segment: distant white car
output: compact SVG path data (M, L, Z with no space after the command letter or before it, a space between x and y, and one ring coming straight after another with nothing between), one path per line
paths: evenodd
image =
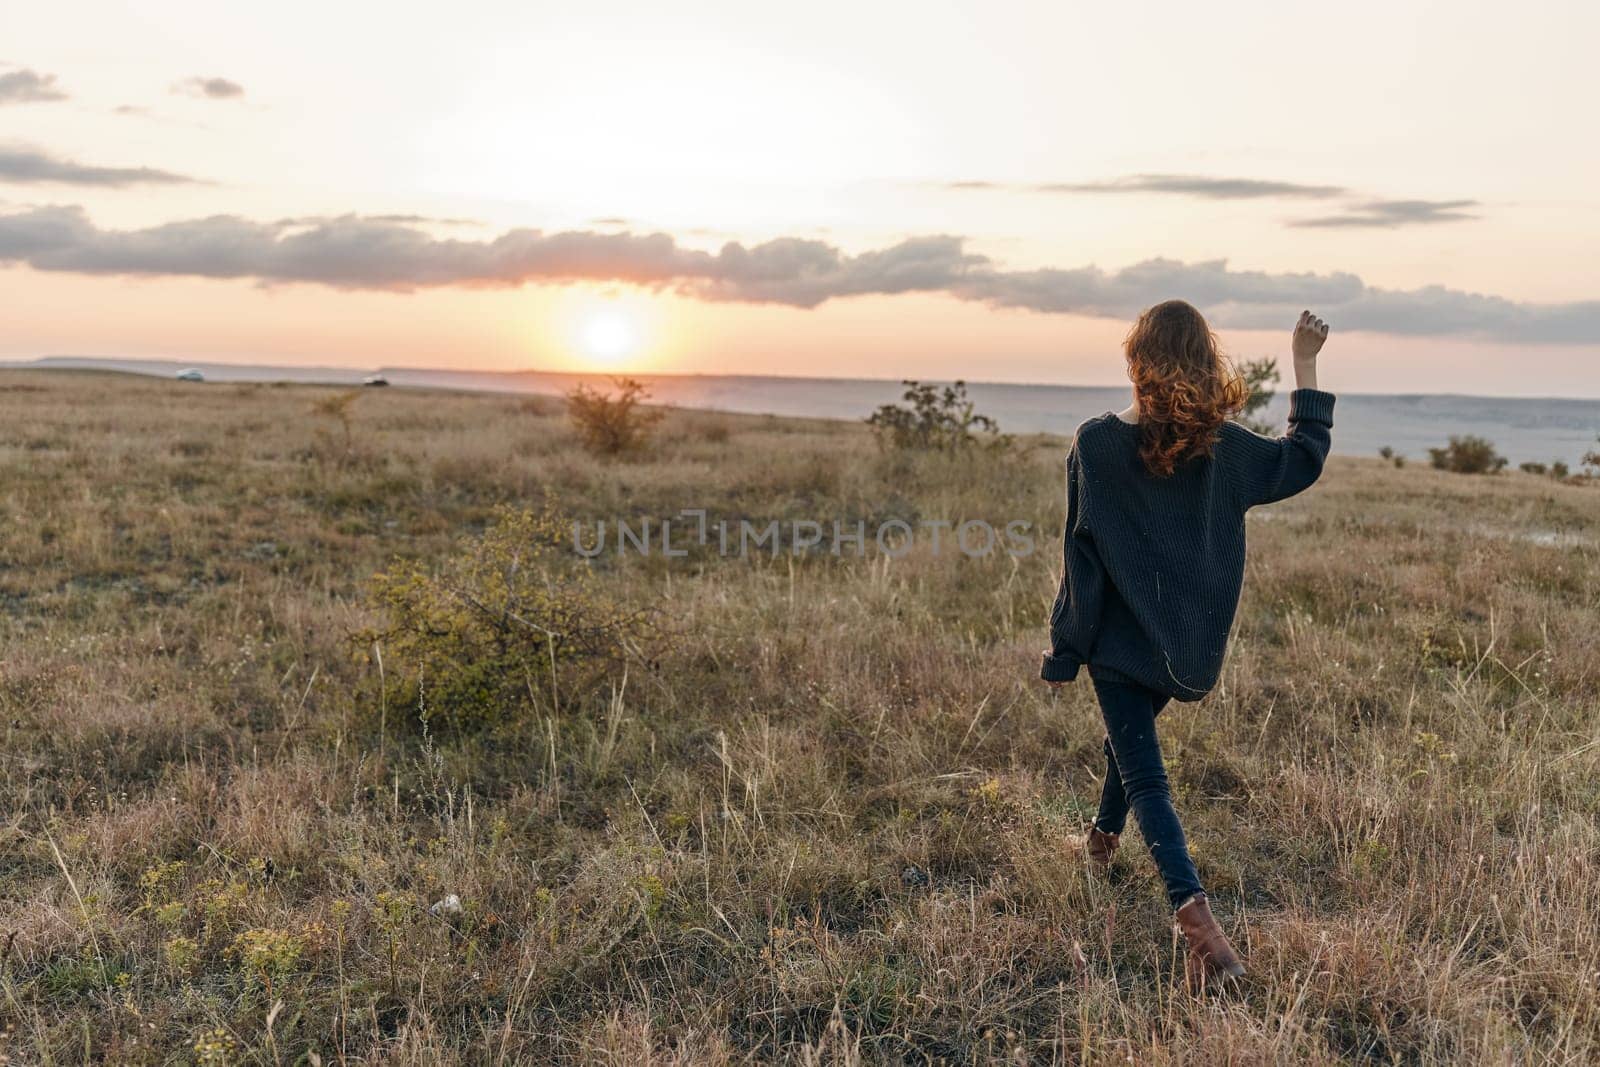
M364 378L362 382L363 386L374 387L382 387L390 385L387 378L380 374L373 374Z
M181 371L176 374L176 380L191 382L205 382L204 374L198 368L189 368Z

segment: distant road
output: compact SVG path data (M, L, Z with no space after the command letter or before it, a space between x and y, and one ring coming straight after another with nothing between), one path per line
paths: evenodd
M1576 467L1583 453L1600 447L1600 399L1506 398L1447 395L1342 394L1335 417L1335 454L1371 456L1386 445L1416 460L1425 460L1427 447L1443 444L1450 435L1473 434L1488 438L1511 462L1563 460ZM903 386L889 380L772 377L729 375L640 375L656 402L683 407L786 416L863 419L879 405L897 400ZM995 417L1006 432L1070 434L1084 419L1128 404L1127 388L973 383L968 387L978 411ZM284 382L354 386L375 369L276 366L81 357L47 357L36 361L1 363L0 367L115 371L170 378L183 368L196 367L212 382ZM377 368L393 385L478 391L561 395L582 381L605 381L610 375L533 371L503 373L406 368ZM1280 422L1287 412L1287 391L1280 391L1267 417Z

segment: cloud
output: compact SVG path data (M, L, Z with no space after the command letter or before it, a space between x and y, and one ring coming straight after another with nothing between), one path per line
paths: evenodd
M225 78L217 77L192 77L176 83L171 90L176 94L186 95L209 99L233 99L243 97L245 90L241 85Z
M257 222L230 215L176 222L130 231L101 230L77 207L50 207L0 216L0 261L24 262L36 269L94 274L165 275L256 279L270 283L306 282L343 288L407 290L438 286L513 286L541 282L602 281L674 288L706 300L780 303L809 308L839 296L948 289L965 271L988 263L984 257L963 252L958 237L917 237L880 251L849 256L820 241L785 237L749 247L731 241L716 253L683 248L669 235L514 229L488 240L437 239L412 225L353 215L324 219Z
M1306 184L1283 181L1246 178L1174 174L1138 174L1097 181L1076 183L1058 182L1027 184L1011 184L980 180L966 180L944 183L943 188L958 191L993 191L1002 190L1064 194L1169 194L1223 200L1274 198L1328 199L1345 195L1347 190L1339 186Z
M28 148L0 145L0 182L29 183L48 183L115 188L137 185L195 183L196 179L166 171L146 167L128 168L93 166L55 157Z
M1478 202L1474 200L1431 201L1425 200L1378 200L1351 206L1342 214L1309 218L1292 221L1287 225L1308 228L1392 228L1410 225L1472 220L1479 217L1462 209L1478 207Z
M1163 193L1222 200L1273 198L1327 199L1344 195L1346 190L1339 186L1303 184L1283 181L1243 178L1163 174L1138 174L1104 181L1081 183L1049 183L1033 186L1037 191L1051 193Z
M977 275L957 290L957 295L999 306L1046 312L1087 314L1108 317L1128 317L1161 300L1178 296L1204 308L1221 309L1222 318L1236 317L1252 308L1320 307L1347 306L1361 297L1365 285L1353 274L1270 273L1230 270L1224 260L1190 263L1154 258L1110 274L1093 266L1067 270L991 271Z
M940 187L952 191L987 191L1002 190L1052 194L1168 194L1216 200L1234 200L1280 198L1320 200L1352 198L1356 195L1345 187L1261 179L1174 174L1138 174L1091 182L1056 182L1024 185L975 180L945 182ZM1288 221L1287 225L1300 228L1395 228L1403 226L1472 220L1479 217L1464 210L1480 206L1476 200L1371 199L1353 202L1340 209L1338 213Z
M1180 296L1202 308L1215 325L1240 329L1283 328L1303 307L1312 307L1341 330L1361 330L1407 336L1453 337L1516 343L1600 345L1600 300L1550 304L1521 303L1497 296L1434 286L1410 290L1390 290L1370 287L1354 274L1272 273L1230 270L1224 260L1190 263L1156 259L1110 273L1091 267L1074 270L996 271L980 275L954 290L954 295L1003 307L1126 318L1161 300Z
M56 75L42 75L30 69L20 69L0 75L0 105L35 102L56 102L68 99L68 94L56 86Z
M462 217L440 217L408 213L362 215L350 214L339 216L313 215L288 217L278 220L274 225L283 228L307 227L352 220L357 220L373 223L390 223L403 225L482 226L482 220Z
M1600 300L1536 305L1436 286L1404 291L1373 288L1351 273L1276 273L1231 269L1224 259L1191 263L1156 258L1112 272L1093 266L1012 271L967 249L959 236L935 235L908 238L885 248L852 254L817 239L784 237L749 246L730 241L714 252L684 247L666 233L512 230L482 241L439 238L395 217L346 216L261 222L225 215L128 230L101 229L79 207L59 206L0 212L0 263L84 274L204 277L404 292L429 287L509 287L577 282L624 283L669 290L703 300L815 307L827 301L868 294L937 293L998 307L1126 319L1163 298L1182 297L1199 305L1220 326L1247 329L1285 327L1303 307L1314 307L1339 328L1421 336L1448 336L1509 342L1600 344Z

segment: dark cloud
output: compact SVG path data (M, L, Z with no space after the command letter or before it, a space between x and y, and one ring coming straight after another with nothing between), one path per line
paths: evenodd
M38 270L98 274L254 279L266 283L312 283L342 288L404 291L437 286L499 287L582 281L633 284L674 291L704 300L783 304L806 308L856 295L934 292L1000 307L1126 319L1159 300L1182 296L1202 307L1220 327L1282 328L1304 307L1313 306L1339 328L1425 336L1452 336L1510 342L1600 344L1600 300L1542 306L1435 286L1406 291L1374 289L1352 274L1275 273L1233 270L1222 260L1186 263L1156 258L1113 272L1098 268L1005 270L988 257L966 251L962 238L941 235L909 238L886 248L851 255L817 239L781 238L750 246L730 241L714 252L682 247L669 235L515 229L486 240L441 239L393 216L257 221L218 215L133 230L102 230L78 207L46 207L0 213L0 263L24 264Z
M225 78L217 77L192 77L173 85L173 93L212 99L235 99L243 96L245 91L241 85Z
M146 167L132 168L94 166L54 157L29 148L0 145L0 182L69 184L82 186L121 187L136 185L195 183L196 179L165 171Z
M1425 200L1378 200L1351 206L1344 213L1290 221L1289 226L1310 228L1393 228L1401 226L1472 220L1479 217L1464 210L1479 206L1476 200L1429 201Z
M0 105L35 102L54 102L68 99L68 95L56 85L56 75L42 75L30 69L22 69L0 74Z

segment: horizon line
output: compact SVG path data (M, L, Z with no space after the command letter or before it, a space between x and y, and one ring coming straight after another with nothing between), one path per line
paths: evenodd
M400 365L355 366L343 364L234 362L225 360L186 360L167 357L139 357L55 353L29 357L0 357L0 369L53 369L42 364L49 360L99 360L137 364L208 365L266 370L338 372L356 374L401 372L498 376L534 375L600 378L665 378L669 379L734 378L803 382L848 382L900 384L910 381L931 384L951 384L959 381L970 386L1121 390L1129 388L1129 384L1097 384L1054 381L953 378L908 379L903 377L841 376L737 372L594 370L527 367L508 370ZM1328 390L1336 395L1396 398L1430 397L1453 398L1600 402L1600 393L1589 395L1451 392L1382 392L1354 389ZM1293 386L1274 388L1274 395L1294 392ZM111 368L101 368L116 373L135 373ZM288 384L331 384L310 382L288 382Z

